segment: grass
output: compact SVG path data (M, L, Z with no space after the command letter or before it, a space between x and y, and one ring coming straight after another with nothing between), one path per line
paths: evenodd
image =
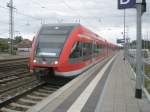
M146 77L145 78L145 83L144 81L145 87L149 93L150 95L150 78ZM145 67L145 74L150 75L150 65L145 65L144 69Z
M150 74L150 65L145 65L145 74Z
M145 68L145 75L146 73L148 77L149 76L149 78L147 77L145 77L144 84L145 87L149 93L150 95L150 65L145 65L144 70ZM132 65L133 70L136 71L136 69L134 65Z
M144 80L145 87L149 93L150 95L150 79L146 78L145 77L145 82Z

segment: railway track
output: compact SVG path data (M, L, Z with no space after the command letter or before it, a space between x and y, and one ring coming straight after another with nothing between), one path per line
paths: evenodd
M5 60L0 60L0 73L8 72L8 69L10 71L15 70L19 68L27 68L28 58L21 58L19 59Z
M0 60L0 86L8 82L10 82L14 80L21 79L21 78L29 75L29 70L28 72L27 65L27 58L22 58L24 59L20 59L6 60ZM28 75L26 75L27 73Z
M45 84L47 83L37 81L36 77L29 74L27 67L27 62L28 62L27 58L23 58L25 59L20 59L10 60L0 61L0 112L12 112L23 111L23 112L27 110L34 105L39 102L50 94L56 91L57 90L69 81L69 79L58 79L61 77L56 77L52 78L49 84Z
M29 73L28 69L24 68L19 68L19 69L7 71L8 72L4 71L6 72L0 72L0 79L1 79L13 76L20 76L22 74Z
M24 83L16 84L15 86L15 84L7 89L0 90L0 112L24 112L26 111L33 106L42 100L46 97L54 92L64 85L70 81L69 79L62 79L59 77L55 77L51 79L50 83L47 84L42 82L38 82L34 76L32 76L32 79L30 76L30 82L28 78L28 80L24 81Z
M10 59L0 60L0 64L12 63L16 62L20 61L18 62L23 61L27 61L29 59L27 58L18 58L14 59Z
M17 77L13 77L9 79L5 82L6 81L1 81L2 83L2 85L0 85L0 112L24 112L31 108L38 103L50 95L69 82L71 79L62 78L60 77L56 77L56 76L51 78L48 84L46 83L37 81L35 77L31 75L25 74L27 75L23 74L26 76L23 76L17 79L14 79Z

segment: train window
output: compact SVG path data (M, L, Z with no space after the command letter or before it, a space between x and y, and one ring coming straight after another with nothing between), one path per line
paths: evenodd
M71 54L69 60L70 63L77 63L88 60L92 58L92 56L96 57L97 56L103 52L104 45L102 44L94 44L87 42L78 42L76 43L75 43L71 51Z
M71 51L71 53L69 57L69 63L74 64L72 63L77 63L81 62L82 58L82 43L80 42L76 42L72 48Z
M56 28L56 26L43 26L39 33L38 38L38 44L36 52L36 56L39 57L43 56L46 57L59 57L61 50L63 47L65 42L73 28L72 26L60 26Z
M39 48L59 48L63 47L63 43L52 43L44 42L40 42L39 44Z
M55 43L57 42L54 43L53 41L52 43L48 42L39 42L38 45L36 53L36 56L39 57L43 56L46 57L59 57L60 51L61 53L61 48L63 47L63 43L61 42L57 43L59 42ZM42 55L47 53L48 54L56 54L54 55Z
M69 59L69 63L79 63L86 60L91 59L92 55L92 43L80 42L76 42L78 43L75 43L71 51L71 53Z
M55 30L47 29L43 29L40 34L43 35L60 35L65 34L63 35L68 34L68 30Z
M98 45L96 44L93 45L94 48L93 49L94 57L98 55L99 54Z
M61 26L57 26L51 25L53 26L49 25L44 25L41 30L40 33L43 34L48 34L49 35L53 34L56 35L54 34L59 35L60 34L61 35L65 35L69 34L74 27L75 26L63 26L59 25Z
M43 42L48 43L46 42L55 43L64 42L66 40L66 36L64 35L54 35L48 36L50 35L44 36L42 35L41 37L40 35L39 42Z
M92 43L83 43L83 48L82 46L83 52L82 50L83 54L83 60L87 60L91 58L92 56Z
M101 44L97 44L97 55L101 54L103 49L103 45Z
M82 56L82 46L80 42L76 42L78 43L75 43L71 51L70 59L71 58L77 58Z

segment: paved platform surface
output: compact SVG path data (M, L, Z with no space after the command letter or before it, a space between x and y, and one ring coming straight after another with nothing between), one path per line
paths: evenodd
M96 74L91 70L85 74L78 77L67 85L62 88L55 93L51 95L40 103L28 111L29 112L150 112L150 104L147 100L145 96L144 95L142 100L139 100L134 97L135 87L135 81L134 76L130 70L130 67L128 63L123 61L123 54L121 51L117 56L109 60L107 64L104 64L104 62L102 62L91 69L95 70L100 69L99 73L97 74Z
M106 83L101 97L100 98L99 102L95 111L98 112L150 112L150 104L145 97L144 95L142 100L140 100L135 98L135 78L131 71L130 70L130 65L122 60L123 58L123 53L120 53L117 58L113 66Z

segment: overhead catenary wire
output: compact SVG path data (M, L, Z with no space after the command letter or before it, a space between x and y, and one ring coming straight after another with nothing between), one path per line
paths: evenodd
M15 8L14 9L14 13L20 15L25 16L31 19L35 20L40 21L41 24L41 19L27 14L20 12ZM0 20L1 25L2 24L4 24L8 25L10 23L8 22L2 21ZM0 5L1 10L2 9L6 9L4 10L8 11L8 7L5 7ZM23 25L19 24L20 27L25 27L26 25L27 24ZM4 36L5 33L6 35L5 31L4 33L0 33L1 36ZM6 30L8 36L9 33L7 32L10 30ZM16 23L17 26L16 27L19 25L17 24ZM23 22L25 21L20 21ZM15 34L15 31L14 32ZM6 37L7 36L5 36L5 37Z
M20 12L15 8L17 10L14 10L14 13L18 13L17 14L25 16L33 19L41 21L41 19L27 14ZM8 8L0 5L0 9L1 8L8 10Z
M81 0L80 2L83 8L84 7L86 9L86 11L87 9L89 14L90 11L91 15L93 15L92 11L90 9L89 11L87 7L87 4L83 4L83 2ZM91 16L95 19L97 19L96 22L101 23L101 19L102 21L101 17L98 16L98 17L93 16L95 17ZM93 26L93 25L92 24L92 26Z
M38 18L24 13L20 12L17 10L13 12L17 13L16 14L22 15L36 20L41 21L41 18Z
M0 5L0 8L7 9L6 7Z
M79 17L78 21L79 20L80 22L80 18L83 17L85 16L83 16L75 9L70 6L66 1L62 0L60 1L62 1L61 4L62 4L68 9L69 9L74 12L77 17ZM46 5L44 5L43 5L40 3L36 1L32 0L30 0L41 8L45 9L46 10L50 9L46 6L47 5L49 4L51 4L47 1L43 1L47 3L46 4ZM59 3L59 5L60 5L60 4ZM58 18L58 17L57 16L57 18Z
M88 9L88 14L90 11L91 14L89 15L93 15L93 12L86 7L88 7L87 4L83 4L83 1L80 1L80 2L83 8L84 7L87 11ZM96 16L92 16L92 17L97 19L97 22L101 22L101 17L97 16L96 18Z
M0 23L5 24L10 24L8 22L2 21L0 19Z
M81 17L82 17L78 11L71 7L70 6L65 0L61 0L67 8L72 10L72 11L76 13L77 16L79 16L79 22L81 22ZM88 25L92 27L94 26L91 24L92 23L87 22ZM85 21L87 21L86 18Z
M4 32L0 32L0 35L7 34L9 35L8 31Z
M58 1L59 0L54 1L44 0L45 1L40 0L36 1L38 0L31 0L26 2L29 3L29 1L31 6L32 4L34 8L44 12L49 11L49 13L47 13L47 15L51 13L50 11L54 11L55 12L56 10L56 17L65 22L65 17L66 19L66 21L72 21L73 19L73 22L80 19L82 23L83 25L83 23L92 27L92 28L96 28L97 24L93 24L92 22L95 17L96 19L96 16L92 15L92 11L94 13L95 10L90 10L89 9L88 14L85 10L85 15L81 12L79 11L82 11L78 9L80 9L80 7L76 7L76 2L72 2L75 4L73 6L72 3L68 2L71 0L60 0ZM15 10L15 14L17 14L17 20L15 17L17 25L17 26L21 26L18 24L22 24L26 26L27 21L29 21L29 23L33 25L32 23L34 23L34 20L39 21L39 23L41 22L44 17L42 18L39 17L35 15L30 14L26 12L20 11L22 9L21 7L19 8L18 6L19 10L17 9ZM88 9L88 8L92 9L93 7L90 8L90 5L87 4L82 1L79 2L81 2L81 6L82 4L87 11ZM57 11L59 11L61 12L60 8L62 8L65 13L63 16L59 15L59 12L57 14ZM0 9L8 10L8 9L5 5L5 7L1 4L0 6L4 7ZM59 7L53 7L55 8L49 7L52 5L56 5ZM24 6L22 7L24 8L28 8L28 5ZM50 18L49 16L44 20L48 20ZM67 14L71 13L71 16L67 15ZM80 0L77 0L77 4L79 1ZM66 2L64 3L63 1L64 1ZM22 4L23 3L19 4L22 5ZM20 23L17 22L21 21L20 22ZM41 9L38 8L40 7ZM54 15L53 18L55 15L54 13ZM30 20L31 18L31 22ZM61 4L61 7L60 6ZM16 12L17 10L17 13ZM20 15L22 16L19 16ZM98 18L98 15L97 16ZM23 17L24 16L26 17Z
M50 8L45 5L49 5L49 2L48 1L44 1L41 3L45 2L47 4L44 5L40 3L37 1L31 0L31 2L35 4L40 8L41 8L41 9L46 11L51 10ZM56 16L57 22L58 22L60 18L56 15L55 18ZM42 20L41 23L43 23L43 20L41 19L45 19L43 18L40 19ZM45 23L45 22L44 21L44 23Z
M79 17L78 20L80 22L81 17L83 18L83 16L81 16L81 14L78 11L70 6L65 0L62 0L62 2L64 4L65 7L72 10L74 13L76 13L76 16ZM24 14L25 13L19 12L17 9L16 10L14 10L14 12L21 15L26 16L26 17L32 18L32 19L39 20L39 21L42 21L42 19L41 18L38 18L30 15L32 15ZM41 8L43 7L43 9L47 10L47 9L50 9L49 8L36 1L31 0L33 3L37 4L39 7L41 7ZM1 6L2 8L7 9L6 7ZM46 1L48 5L49 4L48 1ZM90 26L93 26L93 25L90 25ZM58 18L58 16L56 18ZM44 7L43 6L44 6ZM87 21L87 20L86 21ZM88 23L89 24L89 23Z
M73 8L67 3L65 2L67 1L62 0L61 4L63 4L67 9L71 9L71 11L73 11L78 18L79 19L76 19L77 22L80 22L81 17L84 17L82 16L81 15L81 14L77 12L77 10ZM40 3L36 1L32 0L31 0L32 2L33 3L34 3L40 7L41 8L47 10L49 10L49 8L44 5L43 5ZM48 1L43 1L46 2L46 6L47 5L50 3ZM58 20L56 21L59 21L60 17L56 16L56 17ZM62 18L61 20L63 20ZM60 5L60 4L59 3L59 5ZM77 21L77 20L78 20L79 21Z

